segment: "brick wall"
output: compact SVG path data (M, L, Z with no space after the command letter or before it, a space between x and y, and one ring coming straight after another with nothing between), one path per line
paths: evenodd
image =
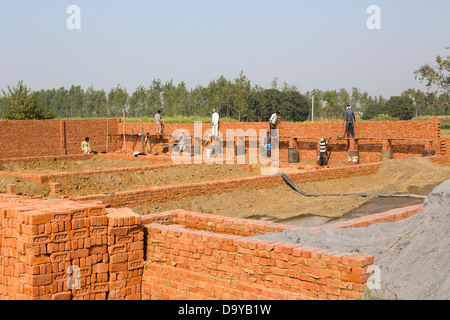
M18 121L0 121L0 139L3 147L0 151L0 159L45 156L53 155L52 156L81 153L81 144L85 137L90 137L91 149L100 152L106 151L106 142L107 126L110 134L117 134L120 120L116 119L96 119L91 120L40 120ZM117 150L117 142L112 142L113 138L108 148L110 152Z
M139 300L141 296L141 278L143 269L143 232L140 217L128 209L105 209L104 205L98 202L78 203L66 200L45 200L38 198L27 198L11 195L0 195L0 300L105 300L128 299ZM69 288L70 278L75 270L79 275L79 282L73 283L74 287Z
M394 158L400 159L412 156L421 156L424 149L430 148L440 151L440 122L436 119L428 121L372 121L356 123L356 137L361 138L370 138L379 140L363 140L359 141L358 149L362 163L381 161L381 152L384 148L384 139L428 139L433 141L431 146L427 146L427 141L410 141L394 140L391 147L394 153ZM332 152L332 159L336 161L346 161L348 156L347 152L354 149L344 140L337 141L337 137L345 135L345 127L343 123L292 123L282 122L279 127L281 136L280 143L280 159L284 162L288 161L288 149L294 140L285 137L298 137L298 143L292 147L298 147L301 160L306 159L315 162L317 154L318 139L333 137L328 149ZM224 136L227 129L234 130L241 129L245 132L251 128L258 134L261 129L268 130L268 123L261 123L243 122L239 123L221 122L220 130ZM164 134L170 135L176 130L185 129L194 137L194 123L186 124L165 124ZM140 138L130 136L126 138L126 150L141 151L142 147ZM142 131L140 123L125 123L125 132L129 134L140 134ZM144 123L144 133L156 134L156 128L154 123ZM212 126L208 123L203 123L200 135L205 135ZM162 149L157 147L152 151L161 153ZM168 142L167 138L159 141Z
M6 147L0 150L0 159L56 155L77 154L81 153L81 143L85 137L90 137L92 149L99 152L107 151L112 152L123 147L123 139L119 136L110 138L107 145L107 133L115 135L123 134L123 124L120 119L90 119L86 120L41 120L19 121L0 121L0 139ZM434 141L432 148L440 150L440 122L434 119L430 121L364 122L355 124L357 137L416 139L430 139ZM287 123L283 122L280 126L281 136L307 138L336 137L344 134L344 125L337 123L314 124L308 123ZM379 161L382 147L382 140L360 145L361 158L363 162ZM422 153L423 147L420 143L408 142L397 142L394 151L394 157L401 158L410 155L417 155ZM225 134L227 129L240 130L254 129L258 134L260 129L267 130L268 123L232 123L222 122L220 130ZM316 146L305 140L299 146L302 158L315 160L315 152ZM334 160L346 160L348 147L342 142L338 143L333 142ZM194 137L194 124L165 124L165 134L171 134L177 129L189 130L190 134ZM142 141L140 137L126 136L126 150L142 151ZM125 134L138 134L142 132L141 123L125 123ZM144 133L156 134L155 123L144 123ZM202 125L202 134L212 128L208 122ZM282 153L282 158L287 161L286 154ZM286 140L283 149L287 148L288 140Z
M374 262L374 256L337 252L289 244L250 239L246 236L286 230L288 226L179 211L174 211L143 218L147 240L146 248L147 258L143 276L142 291L142 299L187 300L217 299L221 300L318 299L355 299L364 291L364 285L370 276L368 269Z
M113 207L134 206L138 204L163 203L170 201L174 201L188 197L217 194L244 189L248 190L252 189L271 188L286 184L280 175L268 175L220 181L216 181L176 186L159 187L141 190L124 192L118 192L114 194L104 194L74 197L75 201L86 201L99 200ZM295 172L286 174L293 183L300 183L347 178L355 176L375 174L379 169L382 163L373 163L356 166L343 167Z

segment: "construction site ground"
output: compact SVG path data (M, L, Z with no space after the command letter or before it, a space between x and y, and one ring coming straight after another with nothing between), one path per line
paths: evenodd
M346 197L305 197L294 191L289 186L285 185L276 188L253 190L238 190L230 193L208 196L203 196L165 203L133 207L134 211L143 215L178 209L239 218L271 217L277 220L289 219L295 217L310 215L332 218L338 218L371 201L374 197L363 198L354 196ZM300 190L310 193L318 194L325 193L381 193L385 194L412 193L426 196L436 186L450 178L450 166L437 164L425 158L411 158L402 160L390 160L383 163L378 173L368 176L350 177L352 178L299 184L297 186Z

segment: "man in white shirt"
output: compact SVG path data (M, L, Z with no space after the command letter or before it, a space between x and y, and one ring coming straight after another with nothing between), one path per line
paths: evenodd
M219 133L219 119L220 119L219 115L214 108L212 116L212 127L213 133L212 133L215 138L217 138Z
M162 135L163 131L162 130L164 125L163 124L161 120L161 110L158 110L155 116L155 120L156 124L157 132L159 135Z
M277 112L272 115L269 122L270 124L270 130L276 130L278 126L279 121L281 120L280 113L278 110Z

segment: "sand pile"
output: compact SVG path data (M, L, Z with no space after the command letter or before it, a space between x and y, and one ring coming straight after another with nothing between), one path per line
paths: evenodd
M450 179L434 189L429 195L422 212L408 219L394 223L385 223L371 226L367 228L349 229L335 229L312 232L306 229L298 231L287 231L278 234L272 233L255 238L276 241L281 241L339 251L375 255L375 265L381 268L381 289L371 291L373 295L389 299L437 300L450 299L450 190Z

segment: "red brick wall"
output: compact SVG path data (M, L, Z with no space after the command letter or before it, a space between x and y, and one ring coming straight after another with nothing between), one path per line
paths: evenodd
M357 138L371 138L380 140L361 140L358 147L360 154L361 163L380 161L383 148L383 139L428 139L433 140L432 148L438 151L440 150L440 122L436 119L429 121L377 121L356 123L355 128ZM333 137L329 147L332 152L332 159L336 161L346 161L350 147L345 140L338 141L337 137L345 134L345 125L341 123L292 123L282 122L279 127L281 136L280 145L280 159L285 162L288 160L289 139L283 139L283 137L299 137L298 147L300 152L300 160L316 161L317 145L318 139ZM415 141L393 141L394 158L400 159L412 156L421 156L427 142ZM245 131L252 129L258 134L260 129L268 130L268 123L249 123L245 122L237 123L221 122L220 129L223 135L226 135L226 129L234 130L241 129ZM165 124L164 134L170 135L176 130L183 129L189 131L190 135L194 137L194 123L186 124ZM127 137L126 150L141 151L142 145L139 137ZM125 132L131 134L138 134L142 132L140 123L125 123ZM144 123L144 133L156 134L156 128L154 123ZM212 128L209 123L202 123L202 135ZM162 152L157 147L156 152ZM314 139L302 139L300 138L316 138Z
M144 238L140 217L127 209L105 209L104 205L96 202L78 203L66 200L55 200L49 201L37 198L26 198L10 195L0 195L0 300L114 300L118 299L139 300L141 296L141 279L143 270L144 246L143 242ZM79 288L70 289L68 283L71 265L80 269Z
M270 188L286 184L280 175L268 175L237 179L184 185L180 186L171 186L126 192L118 192L114 194L101 194L97 195L81 196L74 198L77 201L86 201L99 200L113 207L134 206L138 204L161 203L171 201L175 201L182 198L231 192L241 189L253 189ZM374 163L356 166L342 167L326 169L314 170L286 174L293 183L301 183L346 178L353 176L375 174L379 169L382 163Z
M144 270L142 288L142 299L189 300L216 299L220 300L319 299L352 299L358 297L364 290L364 285L370 276L368 267L374 263L374 256L336 252L297 245L250 239L246 236L281 231L290 227L268 223L206 215L181 211L174 211L142 218L147 236L147 260Z
M107 121L109 124L109 130L110 134L117 134L120 119L100 119L98 120L41 120L19 121L0 121L0 139L3 147L0 151L0 159L9 158L15 158L72 154L81 154L81 144L85 137L90 137L91 149L99 152L106 151L106 147ZM109 152L117 150L117 142L109 144Z

